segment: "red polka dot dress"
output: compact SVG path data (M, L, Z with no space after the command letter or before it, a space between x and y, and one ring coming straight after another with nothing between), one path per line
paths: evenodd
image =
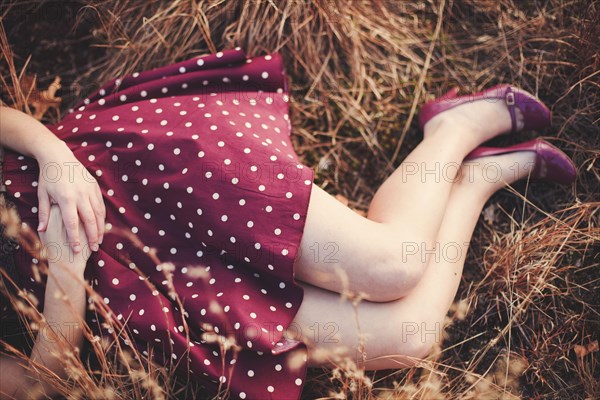
M95 312L88 318L98 336L119 337L123 343L161 363L173 364L179 373L200 381L209 394L229 390L233 399L299 398L306 374L307 350L303 341L284 336L303 299L303 289L295 283L293 265L303 232L314 172L300 163L291 143L286 77L279 53L248 59L240 48L191 59L109 82L75 108L59 124L47 127L63 140L99 182L107 209L107 231L99 252L93 253L85 273L115 324L126 327L116 332ZM5 184L24 222L35 229L37 225L37 182L39 174L37 161L7 150L5 165ZM30 266L37 261L21 249L17 255L21 284L43 301L44 284L37 282ZM48 180L69 168L42 171Z

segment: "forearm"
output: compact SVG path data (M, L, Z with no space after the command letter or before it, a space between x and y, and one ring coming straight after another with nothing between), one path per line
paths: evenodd
M10 356L4 356L0 356L0 398L2 399L25 398L24 388L28 385L26 373L27 369L22 366L25 362Z
M59 151L68 149L65 143L57 137L47 128L43 124L32 117L20 111L7 107L0 107L0 145L13 150L24 155L35 158L39 160L46 154L51 151Z
M31 359L42 364L48 369L61 376L66 375L60 357L68 345L81 348L83 342L82 325L85 316L86 294L84 284L83 269L78 270L68 263L49 263L49 270L45 295L44 309L43 313L46 321L46 326L42 326L35 342L31 355Z
M60 358L68 344L79 348L83 345L82 322L85 316L86 293L83 284L83 269L77 269L75 265L50 263L46 289L43 315L47 324L41 324L30 358L34 362L62 378L66 376L64 365ZM34 369L26 367L28 361L6 356L2 356L0 360L0 399L5 397L20 399L43 393L47 395L53 395L55 391L44 379L42 375L37 374Z

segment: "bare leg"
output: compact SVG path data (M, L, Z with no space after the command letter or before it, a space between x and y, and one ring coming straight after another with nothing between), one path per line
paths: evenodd
M442 220L456 173L465 155L481 143L510 129L511 125L509 113L504 105L479 101L441 114L427 125L427 136L403 162L399 168L384 182L372 201L367 219L357 215L314 185L299 256L295 263L296 278L316 286L340 293L345 290L365 293L370 301L391 301L406 295L420 280L428 262L421 251L432 248ZM463 114L465 109L475 115L468 118ZM483 129L485 122L490 120L494 122ZM479 121L474 126L471 120Z
M439 341L443 320L457 290L471 236L484 204L491 195L507 183L526 177L535 158L531 151L477 159L466 164L475 165L470 174L466 165L461 168L463 175L461 181L454 184L443 221L436 240L439 256L431 257L430 264L422 278L410 294L401 299L384 303L362 301L354 308L348 301L342 302L338 294L309 285L302 284L305 290L305 297L298 313L290 329L290 337L301 337L309 346L309 363L314 366L327 365L336 358L328 359L322 355L349 356L367 369L398 368L413 365L416 360L427 355L433 343ZM501 178L491 179L481 172L484 162L493 162L502 172ZM361 362L359 332L365 335L364 350L367 361Z

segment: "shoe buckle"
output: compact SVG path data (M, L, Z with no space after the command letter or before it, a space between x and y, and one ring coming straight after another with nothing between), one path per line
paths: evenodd
M514 106L515 104L515 97L514 93L510 92L506 94L506 104L509 106Z

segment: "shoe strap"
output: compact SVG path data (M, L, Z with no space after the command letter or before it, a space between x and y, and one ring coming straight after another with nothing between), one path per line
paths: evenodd
M517 130L517 121L515 109L516 103L516 96L511 87L507 87L505 95L505 102L508 108L511 117L512 131L514 134Z

